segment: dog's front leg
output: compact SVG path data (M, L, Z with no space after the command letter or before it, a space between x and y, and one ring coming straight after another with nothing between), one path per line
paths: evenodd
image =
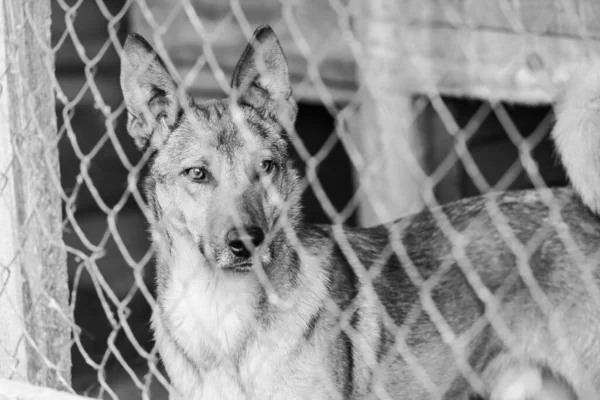
M241 400L249 400L250 396L245 395L243 390L235 376L221 370L215 370L205 373L203 376L203 382L201 391L192 398L195 400L218 400L222 399Z
M199 386L187 384L190 382L182 382L181 390L177 387L175 387L178 393L171 392L168 400L219 400L223 399L232 400L250 400L250 397L245 395L242 388L234 377L222 371L216 370L215 371L204 373L202 377L202 382Z
M155 338L159 351L162 360L170 380L172 388L170 391L169 400L204 400L221 399L244 400L248 398L244 393L242 388L234 374L229 373L223 368L216 368L208 371L202 370L189 359L175 343L173 339L164 328L161 317L155 314L152 322Z
M172 400L181 400L191 398L187 395L195 391L199 392L201 387L200 374L190 360L182 352L168 333L163 324L162 316L156 311L152 319L152 326L154 333L154 338L158 348L161 360L166 370L171 385L169 399Z
M170 392L169 400L219 400L223 399L240 400L250 400L250 397L245 395L243 390L235 377L220 370L213 371L203 373L199 380L195 375L191 380L187 380L174 376L170 379L175 390Z

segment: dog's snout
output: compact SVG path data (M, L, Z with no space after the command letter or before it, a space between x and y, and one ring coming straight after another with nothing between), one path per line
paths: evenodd
M252 226L241 229L233 228L226 234L226 242L230 250L236 257L248 258L252 255L252 250L260 245L264 239L264 231L259 227Z

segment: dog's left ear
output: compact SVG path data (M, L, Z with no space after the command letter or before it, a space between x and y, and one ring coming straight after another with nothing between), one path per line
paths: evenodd
M296 106L292 96L292 89L287 60L276 35L269 25L262 25L255 30L253 37L243 53L234 70L232 81L232 95L237 102L248 105L262 111L276 115L287 114L293 121L296 111Z

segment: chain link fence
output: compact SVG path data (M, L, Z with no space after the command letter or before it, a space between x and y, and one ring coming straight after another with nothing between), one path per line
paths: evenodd
M509 189L544 188L566 184L564 172L553 157L553 146L548 137L553 121L552 103L579 62L597 51L600 7L590 0L552 2L503 0L498 2L381 0L366 2L343 0L50 0L7 0L0 10L3 33L0 42L0 305L0 379L1 398L42 398L44 388L104 399L167 399L170 386L151 337L149 322L155 305L155 269L145 216L148 212L140 185L146 162L125 130L126 112L119 83L120 55L128 32L142 33L198 102L227 95L233 68L257 25L269 23L277 34L288 59L295 97L301 106L290 153L301 168L304 212L309 221L367 226L389 221L427 207L445 236L453 238L461 270L489 312L464 333L455 332L431 299L432 287L452 265L441 265L440 272L426 280L415 270L400 243L392 250L406 263L407 275L425 292L423 305L415 305L415 318L425 310L455 354L457 366L474 388L481 381L460 351L460 344L489 321L508 344L511 336L494 311L493 294L485 286L460 248L468 238L456 230L437 206L460 198ZM492 199L486 206L494 224L507 236L510 249L524 260L537 239L521 243ZM436 396L441 390L398 333L397 348L421 385ZM399 328L388 315L386 326L391 333L410 329L411 317ZM550 305L532 281L533 293L543 309ZM567 233L563 239L570 250L578 248ZM22 381L32 382L37 388L20 385Z

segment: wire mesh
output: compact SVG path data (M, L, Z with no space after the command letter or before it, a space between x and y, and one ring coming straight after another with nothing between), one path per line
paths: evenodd
M496 196L489 197L479 218L458 229L438 205L470 195L530 187L538 189L557 225L565 224L548 187L565 182L562 170L547 162L548 136L554 117L548 103L554 100L576 62L594 52L597 30L592 17L600 9L589 0L555 3L498 1L493 6L467 2L376 1L370 5L344 0L251 1L167 0L52 0L52 45L43 42L35 49L56 62L45 67L56 104L57 135L37 145L60 153L60 178L51 174L40 198L51 197L61 202L63 243L48 233L53 245L68 254L69 309L55 314L73 330L69 343L54 343L57 353L71 355L73 366L69 374L47 356L46 349L37 350L36 336L26 330L10 340L0 337L0 360L8 360L18 371L25 341L29 358L37 358L41 369L52 375L55 388L91 397L113 399L165 399L172 388L150 333L150 316L157 307L155 282L156 268L146 220L156 219L147 206L141 184L151 154L138 152L126 130L127 113L119 83L120 58L127 33L135 31L143 33L176 78L199 102L231 94L230 79L238 59L258 24L269 23L277 34L288 59L295 95L307 120L320 119L303 127L289 128L290 152L302 168L299 189L308 197L306 214L321 222L371 224L388 221L426 207L451 256L427 277L421 275L400 236L413 219L409 218L390 230L391 243L368 267L362 264L346 233L336 225L331 234L358 278L361 294L343 308L329 298L324 307L339 312L339 322L331 338L344 331L377 377L399 355L421 391L439 399L450 386L431 363L424 365L425 351L411 343L410 336L425 315L439 332L441 343L449 347L456 368L474 389L482 390L484 383L464 348L489 325L507 346L515 344L513 335L498 311L498 297L511 291L511 277L494 292L484 282L466 251L486 221L494 225L516 261L520 275L542 311L549 314L553 307L528 266L528 261L543 240L546 231L536 232L524 242L496 204ZM394 338L392 349L381 359L352 320L361 300L378 297L374 285L388 258L398 257L415 292L415 302L400 326L379 299L375 300L386 334ZM457 329L436 300L436 286L456 267L486 310L469 326ZM15 240L0 257L0 302L19 295L22 286L5 284L22 273L16 266L28 234L26 230L10 237ZM0 198L16 200L8 177L19 155L19 146L0 142ZM264 274L259 277L271 302L285 309L288 305ZM525 123L518 109L502 100L546 104L530 112ZM581 260L584 256L568 231L560 231L565 248ZM253 367L257 376L268 373L277 351ZM281 228L293 246L302 247L293 226ZM600 297L592 279L584 279L585 288L596 302ZM53 295L46 286L35 301L53 304ZM382 385L374 384L373 390L379 398L394 398ZM548 56L543 50L551 46L573 49ZM38 164L49 171L57 170L47 157ZM27 8L25 25L39 23ZM0 376L23 379L22 374L6 373L0 365ZM489 79L472 71L478 68L497 75ZM31 119L34 134L48 128ZM493 125L500 134L485 136L485 129ZM482 48L496 40L496 52ZM24 87L25 92L36 96L36 88ZM34 207L34 219L46 210ZM326 134L315 139L310 130ZM462 96L481 100L460 101ZM155 223L149 231L161 231ZM551 321L559 334L562 327ZM23 113L35 116L34 108Z

